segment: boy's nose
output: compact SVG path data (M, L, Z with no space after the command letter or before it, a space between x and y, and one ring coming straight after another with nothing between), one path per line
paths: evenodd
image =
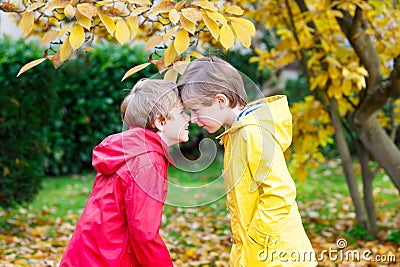
M198 117L193 114L190 115L190 120L192 123L196 123L198 119Z
M188 121L192 120L191 119L191 116L189 114L185 113L184 114L184 119Z

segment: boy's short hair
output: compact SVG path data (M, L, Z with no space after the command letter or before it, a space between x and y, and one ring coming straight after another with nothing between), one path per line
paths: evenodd
M173 119L170 112L181 103L176 85L174 82L160 79L142 79L137 82L130 92L124 99L120 107L121 111L122 119L125 125L130 126L137 126L153 130L157 130L156 129L153 123L156 118L163 120L169 119Z
M229 100L231 108L238 106L245 106L247 102L247 96L242 78L237 69L227 62L215 56L208 58L203 58L197 59L190 63L178 83L179 92L183 102L196 104L199 103L210 107L214 101L217 94L224 94Z

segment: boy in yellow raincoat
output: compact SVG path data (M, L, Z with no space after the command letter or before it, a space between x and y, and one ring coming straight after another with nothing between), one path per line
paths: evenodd
M247 97L243 81L238 71L228 63L216 57L198 59L190 63L178 84L182 100L191 113L191 120L210 133L214 133L224 126L226 131L220 135L225 150L224 159L224 173L228 207L231 217L232 240L233 244L230 259L230 266L234 267L283 266L316 266L315 253L303 227L296 200L296 189L293 180L288 171L283 152L288 148L291 142L291 116L285 96L274 96L259 100L247 105Z

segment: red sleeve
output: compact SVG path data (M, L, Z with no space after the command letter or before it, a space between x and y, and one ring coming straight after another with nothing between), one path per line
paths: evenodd
M136 258L142 267L172 267L173 264L167 248L159 233L162 217L162 211L168 188L167 173L167 166L160 164L153 163L140 168L138 174L133 177L133 180L127 189L125 199L130 241L131 246Z

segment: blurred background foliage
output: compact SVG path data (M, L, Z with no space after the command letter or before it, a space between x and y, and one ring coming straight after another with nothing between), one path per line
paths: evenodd
M156 70L149 68L131 77L128 81L121 83L122 76L130 66L140 64L147 61L147 55L141 47L117 46L105 43L98 44L93 52L78 57L56 70L47 62L30 71L27 76L16 78L18 71L29 59L41 57L40 48L37 41L15 40L4 36L0 41L0 82L1 86L0 105L0 145L1 149L0 160L0 205L4 207L14 204L30 201L40 188L40 181L44 174L54 175L78 173L91 167L91 154L93 147L108 135L122 130L119 108L121 101L138 78L151 76Z

